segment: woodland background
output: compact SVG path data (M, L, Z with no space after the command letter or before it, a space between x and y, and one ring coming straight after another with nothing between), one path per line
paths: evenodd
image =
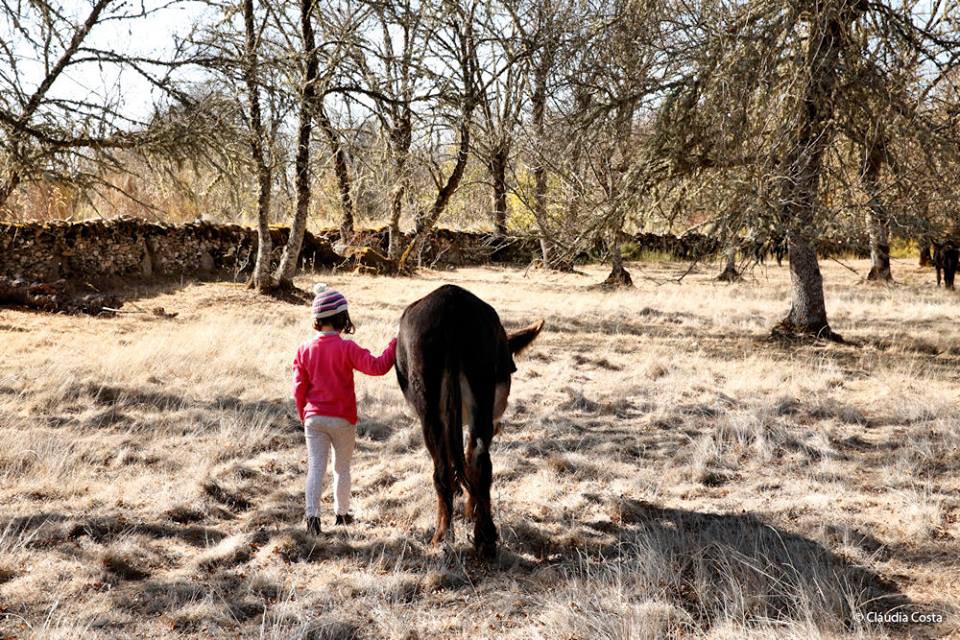
M951 242L956 235L960 128L960 37L956 4L942 1L773 0L366 0L281 2L277 0L53 3L3 1L0 25L0 210L10 220L127 215L170 221L202 219L256 224L261 244L252 283L265 292L292 280L305 228L338 227L345 246L359 227L389 227L388 259L399 273L436 225L536 236L545 266L566 270L585 247L598 248L612 267L608 285L627 285L623 232L696 230L717 237L727 249L727 276L768 251L788 252L795 290L783 330L829 335L816 247L830 239L871 248L870 279L890 280L890 250L929 252L930 242ZM110 35L144 22L167 25L174 11L177 27L152 50L121 45ZM278 222L292 227L279 266L271 266L269 226ZM116 79L101 90L76 90L91 74ZM149 98L126 95L130 77Z

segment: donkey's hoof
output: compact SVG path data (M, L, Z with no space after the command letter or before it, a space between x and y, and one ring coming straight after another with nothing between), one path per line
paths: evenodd
M451 529L443 531L437 530L431 540L431 545L438 546L447 543L454 543L454 535Z
M483 561L488 562L496 560L498 551L497 544L494 540L490 542L481 542L475 545L475 552L478 558Z

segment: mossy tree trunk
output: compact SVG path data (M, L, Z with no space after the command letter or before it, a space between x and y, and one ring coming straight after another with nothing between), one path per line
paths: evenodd
M258 54L258 37L256 32L253 0L243 0L243 15L245 31L245 39L243 72L249 110L249 143L252 157L257 168L258 189L257 208L257 222L258 248L251 286L259 291L264 292L275 288L275 283L270 273L272 246L269 223L272 183L272 168L267 147L267 138L261 111Z
M287 242L275 275L276 282L281 285L290 284L296 272L303 242L311 197L310 174L310 147L312 130L313 112L317 94L316 88L319 66L316 50L312 18L312 11L316 0L300 0L301 33L304 58L304 75L300 98L297 152L295 157L296 207Z
M399 260L404 249L404 239L400 229L400 225L403 209L403 205L407 190L407 164L412 137L412 113L406 108L394 124L394 128L391 132L391 144L395 184L391 196L391 204L389 225L388 256L391 260Z
M717 276L717 280L727 282L734 282L739 281L741 277L737 269L736 260L737 247L734 241L730 239L725 254L725 266L722 272Z
M507 181L506 176L509 159L509 144L502 141L493 152L488 163L488 169L490 174L492 187L493 211L495 233L502 237L507 235Z
M352 180L350 174L350 158L340 138L339 134L327 114L322 101L318 101L316 112L317 120L330 148L332 154L340 199L341 211L339 230L341 243L348 244L352 242L355 232L355 215L352 194Z
M777 328L778 332L836 338L828 323L822 278L815 249L819 233L815 216L819 194L824 152L831 139L830 128L841 53L849 24L856 15L854 6L843 0L832 0L816 5L811 11L804 63L804 76L806 80L796 117L791 145L782 163L783 183L781 194L780 216L787 229L787 240L792 289L792 302L790 311Z
M867 218L871 259L871 268L866 279L870 281L892 281L889 240L889 220L887 211L880 197L879 178L883 160L882 146L872 145L864 151L864 157L861 175L861 181L864 191L869 199L868 205Z

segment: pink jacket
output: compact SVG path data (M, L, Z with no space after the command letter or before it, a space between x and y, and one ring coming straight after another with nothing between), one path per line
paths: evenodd
M368 375L380 376L386 374L395 363L396 338L392 339L382 355L376 357L352 341L343 339L339 334L320 334L299 346L293 365L293 394L301 421L315 415L342 417L354 425L357 421L357 410L353 371L357 370Z

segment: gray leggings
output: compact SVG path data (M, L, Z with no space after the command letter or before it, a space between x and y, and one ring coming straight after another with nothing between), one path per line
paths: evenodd
M334 496L335 514L342 515L349 514L351 485L350 465L355 444L355 427L343 418L324 416L312 416L306 420L304 428L308 454L308 469L306 483L306 517L314 517L318 514L328 456L332 445L334 462Z

